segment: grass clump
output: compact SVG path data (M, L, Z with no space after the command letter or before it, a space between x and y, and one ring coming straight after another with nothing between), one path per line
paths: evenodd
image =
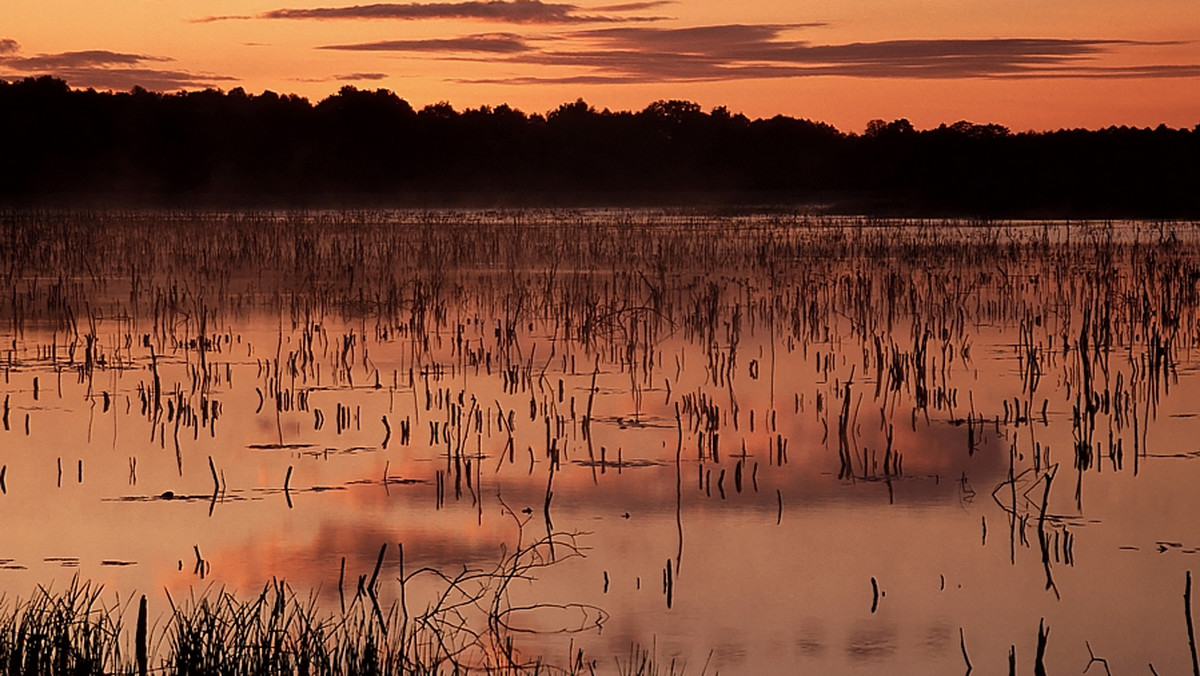
M46 675L173 674L183 676L321 675L502 674L589 673L595 666L576 651L565 666L549 665L542 657L525 655L515 640L515 634L537 633L511 624L515 617L540 609L575 611L580 623L548 632L566 634L599 628L608 617L602 609L584 604L548 605L513 605L510 595L514 581L531 581L536 570L582 554L574 533L552 532L526 545L521 542L493 568L463 568L453 576L429 567L404 573L402 549L398 599L385 607L379 603L378 564L369 582L363 575L352 598L343 597L340 611L327 611L314 594L300 596L283 581L270 581L256 597L245 599L223 589L210 589L177 602L167 594L171 610L159 628L146 631L144 613L138 613L137 631L127 631L123 620L130 615L128 601L105 604L100 586L75 579L61 592L40 587L31 600L0 604L0 672L13 676ZM405 591L416 585L427 600L423 610L410 613Z
M102 588L74 578L66 589L58 592L41 586L29 601L5 604L7 612L0 611L0 670L7 674L104 674L121 672L121 665L125 660L121 650L122 619L123 613L120 605L107 606L101 599Z

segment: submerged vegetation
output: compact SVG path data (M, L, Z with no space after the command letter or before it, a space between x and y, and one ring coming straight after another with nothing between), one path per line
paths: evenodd
M1046 671L1091 660L1133 671L1151 641L1156 668L1183 665L1191 642L1172 611L1159 626L1113 628L1087 604L1115 549L1146 589L1135 598L1176 598L1185 565L1171 555L1200 551L1185 535L1140 532L1095 484L1141 491L1150 467L1193 472L1188 420L1171 394L1192 389L1200 330L1200 224L1193 222L997 222L815 217L802 212L590 211L24 211L0 213L0 321L4 342L3 436L19 451L0 456L0 508L62 486L98 486L94 499L123 518L169 507L196 532L158 534L197 556L191 578L180 560L172 585L222 578L245 543L201 558L200 533L261 515L264 531L297 525L269 519L308 507L312 520L345 505L351 514L294 559L313 559L319 581L337 573L337 598L275 581L276 548L244 574L264 590L256 597L218 591L172 599L163 623L134 630L128 590L113 603L82 581L5 607L0 616L0 656L11 669L133 673L141 660L172 673L380 673L551 670L539 655L566 655L555 671L675 672L677 647L627 651L627 633L646 646L669 627L698 643L723 615L802 632L800 612L846 620L846 660L909 660L895 670L927 674L922 658L897 652L890 629L910 606L936 606L941 616L922 642L981 667L1020 658ZM969 545L945 535L934 546L964 549L974 580L879 543L924 536L932 518L890 508L946 504L970 520ZM836 671L820 632L782 638L803 658ZM832 525L836 500L861 500L892 533L869 523ZM499 519L519 535L495 567L478 565L494 548L489 528ZM375 566L354 585L343 576L365 540ZM661 625L624 618L609 603L652 606ZM716 646L712 666L724 672L748 651ZM592 530L605 545L582 557L576 530ZM61 443L54 435L72 424L87 427L85 441ZM543 597L514 581L559 584ZM598 637L600 625L623 643L616 651ZM536 639L547 626L567 647ZM113 438L92 444L93 432L106 424ZM1155 485L1169 508L1182 499Z
M364 91L349 87L315 104L297 96L210 90L186 93L72 91L62 80L47 77L0 84L0 127L17 131L6 143L8 161L0 168L0 202L11 204L242 206L402 205L813 204L837 213L1084 217L1200 217L1200 136L1196 129L1126 128L1013 133L999 125L958 121L919 131L906 120L874 121L859 135L818 122L781 116L753 120L721 106L708 112L689 101L658 101L639 111L596 110L581 100L545 113L527 113L502 105L457 111L445 102L416 109L390 90Z

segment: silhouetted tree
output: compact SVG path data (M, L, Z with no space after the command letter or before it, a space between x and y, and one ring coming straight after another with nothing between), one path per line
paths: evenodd
M849 210L928 214L1120 216L1200 216L1200 124L1191 129L1117 127L1014 134L1005 126L959 121L920 132L906 119L870 121L861 135L848 135L827 124L784 116L751 120L722 106L705 113L694 101L658 100L638 112L597 110L580 98L543 114L528 114L505 105L457 111L446 101L416 109L390 90L346 87L314 105L304 98L267 91L254 96L241 88L164 94L137 88L123 94L73 90L63 80L41 77L0 83L0 124L7 132L0 172L0 202L8 204L122 200L139 203L317 204L350 201L429 204L484 200L509 203L713 201L734 202L815 202Z

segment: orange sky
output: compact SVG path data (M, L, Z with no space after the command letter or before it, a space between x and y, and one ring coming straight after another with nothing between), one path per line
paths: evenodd
M1017 130L1120 124L1190 127L1200 123L1200 8L1196 0L1065 0L1044 5L1015 0L971 3L954 0L748 0L732 3L721 0L442 0L354 5L324 0L111 0L0 0L0 78L54 73L77 87L124 90L136 85L168 91L209 87L302 94L316 102L346 84L393 90L417 107L446 100L458 109L505 103L529 112L544 112L581 97L598 108L639 109L657 99L681 98L758 117L782 114L828 122L845 131L861 131L869 119L908 117L919 129L962 119L1003 124Z

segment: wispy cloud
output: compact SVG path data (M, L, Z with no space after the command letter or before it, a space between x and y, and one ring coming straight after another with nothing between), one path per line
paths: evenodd
M320 78L296 78L293 80L299 82L312 83L345 82L378 81L388 79L389 75L385 73L375 72L362 72L360 73L353 73L339 74L328 77Z
M372 72L368 73L354 73L344 74L333 76L336 81L378 81L387 79L388 75L385 73Z
M1099 79L1126 78L1151 79L1180 78L1200 78L1200 64L1158 64L1156 65L1128 66L1091 66L1059 71L1034 69L1026 73L1014 76L1019 77L1046 79L1076 78Z
M154 90L170 90L214 86L218 83L234 80L230 77L208 74L197 74L182 70L149 67L153 64L171 62L171 58L103 50L88 50L26 56L20 55L20 46L14 40L0 40L0 68L10 76L51 75L61 78L74 87L125 90L138 86Z
M211 16L189 19L190 23L198 24L240 20L252 20L261 17L254 15L221 15L219 16Z
M1100 57L1123 50L1151 48L1168 44L1124 40L1032 38L902 40L822 45L786 37L798 29L820 27L823 23L797 24L720 25L678 28L627 26L583 30L564 35L565 41L552 49L516 51L504 61L538 67L543 72L504 79L464 80L460 82L527 84L572 84L665 81L712 81L773 78L828 77L942 79L953 78L1037 78L1196 77L1199 64L1172 64L1145 66L1109 66L1099 61ZM546 68L571 68L574 72L559 75L547 72Z
M232 77L208 74L196 74L179 70L136 68L110 69L80 68L78 69L62 69L50 73L64 80L74 87L91 88L106 90L125 91L139 86L152 91L171 91L212 87L237 80Z
M547 24L606 23L661 20L663 17L643 16L621 16L625 12L636 11L657 7L669 3L659 0L627 3L596 8L587 13L579 5L538 0L467 0L462 2L400 3L385 3L332 7L300 8L282 8L254 15L211 16L194 20L200 22L253 19L364 20L404 20L459 19L519 24Z
M755 55L757 50L768 49L772 50L786 46L808 44L804 42L780 40L781 34L801 29L820 28L828 25L821 22L774 24L739 24L711 25L677 28L647 27L616 27L600 28L578 31L574 35L611 47L657 53L685 53L711 56L715 58L728 58L735 55Z
M521 36L509 33L495 33L464 36L456 38L382 41L365 43L323 46L318 48L325 50L397 52L429 52L458 54L466 52L489 53L496 54L528 52L531 48Z
M590 9L594 11L607 12L614 12L637 11L665 6L675 4L675 0L647 0L645 1L631 2L598 6Z
M3 62L12 67L30 71L96 67L133 66L147 62L168 62L172 59L136 54L122 53L103 50L90 50L24 57L5 58Z

